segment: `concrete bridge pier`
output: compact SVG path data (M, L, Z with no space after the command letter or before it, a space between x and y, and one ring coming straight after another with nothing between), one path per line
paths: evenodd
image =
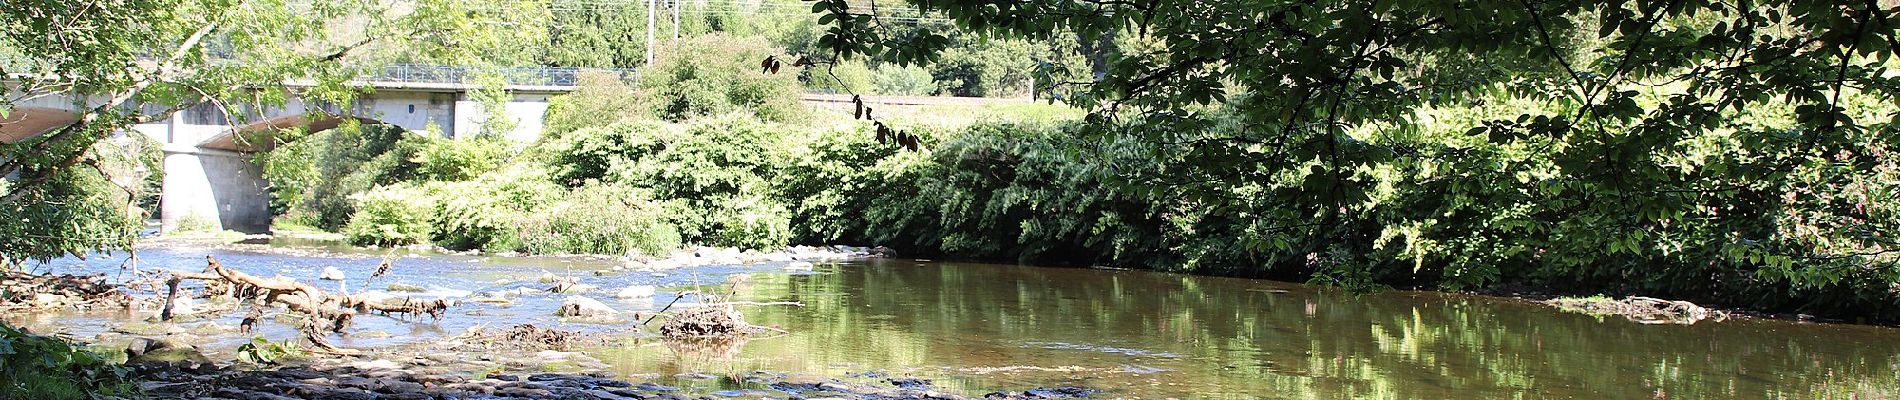
M185 145L169 145L164 148L164 173L160 201L160 213L161 231L170 232L181 228L194 229L223 229L255 234L269 232L272 215L269 208L270 201L260 167L251 162L251 154Z

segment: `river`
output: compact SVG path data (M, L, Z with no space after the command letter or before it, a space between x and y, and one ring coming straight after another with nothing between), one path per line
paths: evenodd
M536 279L546 273L575 277L606 292L589 294L624 312L653 312L684 290L749 273L736 300L803 304L740 307L749 322L790 332L712 348L683 348L636 337L585 350L619 372L700 392L763 388L721 377L761 370L867 379L912 377L932 380L941 389L973 396L1001 389L1077 386L1102 390L1098 397L1155 398L1287 398L1501 399L1506 398L1669 399L1900 398L1900 328L1742 318L1688 325L1648 325L1570 313L1516 299L1414 291L1356 295L1279 282L1147 272L942 262L889 258L818 264L812 271L787 272L780 263L685 268L661 272L606 273L618 262L597 259L411 254L400 259L389 275L360 286L378 290L393 282L428 288L421 296L451 297L542 285ZM512 304L460 303L442 321L406 321L382 317L359 317L355 330L376 333L336 342L347 347L371 347L440 339L474 327L532 323L553 328L599 332L626 331L629 325L565 324L551 314L566 294L523 295ZM170 246L139 251L140 269L202 270L207 254L228 266L266 276L279 274L312 282L323 266L337 266L360 283L380 261L379 253L338 248L310 249ZM12 323L89 338L141 316L61 314L11 317ZM120 273L125 255L81 259L65 258L35 267L61 273ZM617 300L608 294L627 285L655 285L661 289L653 299ZM234 334L202 337L202 347L231 348L247 339ZM275 339L295 338L293 326L274 322L258 332ZM211 322L234 324L241 311Z

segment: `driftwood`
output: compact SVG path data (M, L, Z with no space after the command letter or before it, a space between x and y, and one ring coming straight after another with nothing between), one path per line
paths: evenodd
M85 276L75 275L39 275L7 270L0 272L0 311L10 311L31 309L71 308L88 309L121 308L130 306L133 299L116 286L105 282L106 276L102 274Z
M421 301L406 299L393 299L386 301L372 301L361 295L333 294L290 278L262 278L222 266L214 257L206 256L207 266L203 272L172 272L166 281L167 293L160 319L170 320L180 282L187 280L203 281L206 285L205 297L227 296L248 302L252 307L240 328L246 331L263 316L263 306L280 305L305 317L300 329L307 340L320 349L331 351L339 350L325 339L329 333L345 334L356 314L373 312L392 316L405 315L427 315L438 320L444 316L448 305L444 300Z
M1631 321L1644 324L1693 324L1704 320L1721 321L1727 318L1727 314L1718 310L1711 310L1686 301L1676 301L1637 296L1631 296L1620 300L1563 298L1546 301L1546 303L1565 310L1595 315L1614 315L1621 316Z

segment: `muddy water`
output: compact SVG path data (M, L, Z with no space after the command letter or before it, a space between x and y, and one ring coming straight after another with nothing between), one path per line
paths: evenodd
M619 301L601 293L592 295L623 311L652 311L692 284L718 282L735 273L752 274L739 300L800 302L805 306L742 306L750 323L780 327L790 334L702 346L670 346L629 333L622 344L587 350L622 373L706 392L752 388L728 378L759 370L872 380L887 376L932 379L937 387L972 396L1000 389L1071 385L1105 390L1102 396L1141 398L1364 398L1441 399L1560 398L1614 399L1691 398L1900 398L1900 329L1745 319L1685 326L1655 326L1560 312L1524 301L1422 292L1392 292L1362 297L1273 282L1126 271L1045 268L882 259L818 265L814 272L787 273L777 264L593 276L612 262L577 259L506 258L436 255L404 258L392 274L368 286L375 288L398 282L430 288L428 295L451 296L540 284L533 279L545 272L572 276L610 292L632 283L661 286L658 300ZM441 323L415 323L383 318L360 318L359 329L387 332L393 336L344 342L357 347L436 339L473 326L529 323L591 331L622 331L631 326L563 324L550 314L564 295L526 295L512 305L463 304ZM311 279L325 265L336 265L360 281L379 260L374 255L353 253L300 255L180 248L142 251L142 267L199 270L206 252L247 271ZM124 316L50 316L19 321L84 336L123 322ZM115 272L122 258L55 261L53 268ZM288 325L265 332L291 338Z

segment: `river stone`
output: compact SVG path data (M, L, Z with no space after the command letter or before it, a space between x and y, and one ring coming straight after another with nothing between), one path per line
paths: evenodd
M787 271L811 271L814 267L813 263L805 261L794 261L785 265L783 269Z
M415 285L400 283L392 283L386 289L393 292L413 292L418 293L427 291L427 289L423 287Z
M616 298L626 299L649 298L654 296L657 288L651 285L634 285L622 289L615 293Z
M599 301L583 296L570 296L564 300L555 315L565 317L609 317L617 315L616 311Z
M165 324L142 322L130 322L113 328L113 331L127 334L145 336L160 336L175 333L183 333L184 329L171 324Z
M341 270L333 266L326 266L321 271L319 277L320 280L340 281L345 279L345 275Z
M50 293L35 293L33 297L33 303L40 306L45 307L56 306L67 302L67 296Z
M361 370L392 369L398 369L402 366L390 360L380 359L371 361L362 361L349 363L348 366Z

